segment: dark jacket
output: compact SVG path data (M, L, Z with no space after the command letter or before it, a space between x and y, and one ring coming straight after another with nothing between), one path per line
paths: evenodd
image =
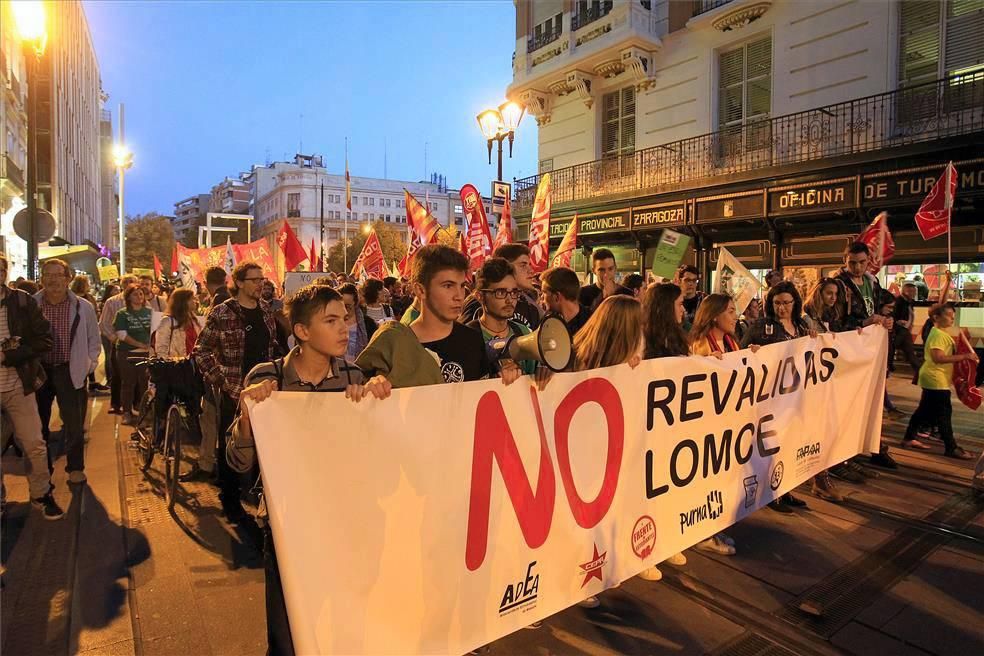
M896 298L893 316L896 328L907 330L899 325L898 321L910 321L910 312L913 312L914 307L914 303L910 301L904 296L901 295ZM914 326L910 324L908 330L911 331Z
M44 316L36 301L24 291L7 289L2 301L7 309L8 328L11 336L20 337L20 345L16 348L5 352L3 366L16 367L25 395L34 392L44 384L46 377L40 361L41 356L53 348L53 339L48 321Z
M754 322L745 333L741 341L741 348L746 348L750 345L758 345L762 346L789 340L805 336L809 333L810 325L802 318L793 321L797 335L788 335L780 321L766 317L762 317Z
M842 268L838 273L836 277L844 283L848 293L848 305L847 314L844 320L844 330L850 330L861 326L875 311L869 312L865 304L860 290L854 282L849 272ZM872 286L872 297L876 306L877 304L881 289L876 277L865 271L864 276L868 278Z

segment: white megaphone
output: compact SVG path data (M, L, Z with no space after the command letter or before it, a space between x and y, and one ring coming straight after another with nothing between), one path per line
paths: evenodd
M556 372L565 370L569 365L572 355L572 342L565 322L559 316L549 315L543 319L538 329L527 335L496 338L488 342L487 346L491 358L495 361L502 359L510 359L516 362L523 360L534 360Z

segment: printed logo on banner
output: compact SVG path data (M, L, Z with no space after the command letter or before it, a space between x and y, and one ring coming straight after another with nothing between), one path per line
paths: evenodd
M685 513L679 513L680 517L680 526L681 534L685 533L685 529L695 526L701 522L707 520L713 520L723 515L724 510L722 493L717 490L712 490L708 495L705 503Z
M602 580L602 575L601 571L607 560L607 551L603 552L599 555L598 546L594 544L593 558L585 563L578 565L585 577L580 587L583 588L591 579L596 578L600 583Z
M796 452L795 469L797 476L809 470L819 463L822 449L820 442L816 442L800 448Z
M534 574L533 569L538 561L531 561L528 565L525 577L517 582L508 584L504 592L499 608L500 617L518 611L526 612L535 608L538 596L539 574Z
M770 488L774 491L778 489L782 482L784 471L784 463L780 460L774 465L770 479Z
M745 495L744 508L748 509L755 505L757 498L758 486L757 475L752 475L744 478L743 483L744 493Z
M654 549L656 542L656 528L654 520L649 515L644 515L638 519L633 528L631 537L632 541L632 551L641 559L645 559Z

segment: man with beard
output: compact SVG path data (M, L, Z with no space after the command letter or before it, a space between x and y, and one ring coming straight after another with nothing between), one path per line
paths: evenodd
M517 303L522 293L518 286L513 267L504 258L490 258L475 274L475 293L481 304L481 312L478 318L466 324L466 326L480 332L485 343L497 338L528 335L531 331L526 325L513 319ZM524 374L534 374L537 369L537 362L533 360L526 360L516 363Z
M498 247L493 254L493 258L501 258L505 260L513 267L515 280L521 293L516 302L513 320L523 324L531 330L535 330L539 325L543 315L537 304L539 292L535 288L529 257L529 249L525 244L511 243ZM465 305L459 321L466 324L478 318L481 311L481 303L476 294Z

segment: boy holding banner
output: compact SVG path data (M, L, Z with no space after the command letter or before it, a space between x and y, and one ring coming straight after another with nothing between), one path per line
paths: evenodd
M227 464L236 472L244 474L253 470L257 460L249 416L250 403L261 403L274 391L342 392L356 403L369 395L382 399L389 397L391 385L384 377L378 376L366 381L359 367L344 359L348 344L348 330L345 323L346 310L339 293L327 286L309 285L297 291L286 304L294 337L298 345L283 358L257 365L247 376L240 396L239 413L230 430L230 437L226 452ZM266 508L261 496L257 511L257 521L263 526L268 652L275 655L294 653L282 585L279 573L272 531L266 520Z

